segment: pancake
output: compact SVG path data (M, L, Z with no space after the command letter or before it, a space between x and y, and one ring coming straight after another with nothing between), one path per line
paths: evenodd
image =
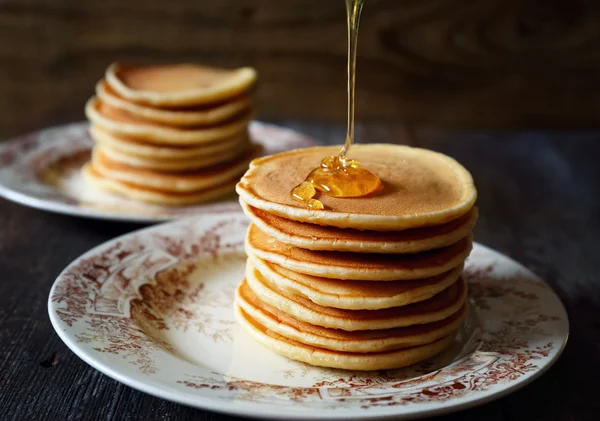
M124 182L151 189L158 189L162 191L173 193L185 193L201 190L215 186L233 179L239 178L247 166L249 161L258 153L258 148L232 161L201 170L178 173L163 173L133 167L113 161L98 148L94 148L92 154L92 162L95 171L104 177L112 180Z
M96 188L121 195L121 196L135 200L154 204L170 206L181 206L201 203L218 198L233 192L237 178L232 179L206 189L185 193L173 193L164 191L157 189L151 189L130 183L109 179L97 172L89 162L82 169L82 174L86 182Z
M478 215L477 209L473 208L466 214L454 220L438 226L408 229L401 231L382 232L378 231L365 231L324 226L289 220L253 207L240 200L243 211L248 217L260 230L283 243L307 249L314 250L345 251L367 253L414 253L442 247L450 245L467 236L474 226Z
M460 276L463 269L463 264L440 275L428 278L405 281L391 281L383 282L361 281L328 279L299 273L278 265L250 256L247 265L259 272L268 286L274 285L292 294L299 295L308 299L319 305L341 309L356 310L375 310L406 305L428 299L452 285Z
M161 125L132 115L124 111L110 106L104 103L96 97L92 97L85 106L85 112L88 119L94 124L115 135L131 137L149 143L161 145L181 145L185 146L198 145L232 137L238 135L247 130L247 126L251 119L251 115L247 113L234 119L215 126L206 127L178 128Z
M456 331L466 316L467 310L466 305L449 317L438 322L420 325L391 329L349 332L337 329L324 328L300 321L261 301L247 285L243 283L236 289L235 303L246 313L264 327L286 338L299 342L321 348L337 351L363 353L387 351L417 346L433 342Z
M246 313L235 304L234 309L236 320L250 335L256 341L272 351L291 359L317 366L341 369L368 371L390 369L404 367L427 359L441 352L452 343L455 335L449 335L429 344L392 351L373 353L357 353L333 351L315 347L286 338L262 325Z
M146 66L129 65L114 63L106 70L106 81L114 91L124 98L137 103L155 106L176 107L186 107L212 103L218 103L237 96L249 90L256 81L257 73L253 68L245 67L232 70L189 64Z
M308 250L284 244L260 231L255 225L251 224L248 229L245 246L247 254L283 266L294 271L310 275L328 278L370 281L386 281L419 279L442 274L460 265L469 255L472 245L472 240L470 235L449 246L416 254L401 255L397 254L374 254L328 251L318 251Z
M236 148L247 148L250 143L249 134L245 131L233 137L203 144L199 146L179 146L175 145L167 146L162 146L144 142L140 140L113 134L105 130L98 126L92 124L90 128L90 135L96 143L103 144L128 155L151 159L163 159L168 160L189 159L197 157L204 157L221 153L226 153Z
M451 286L427 300L403 306L377 310L347 310L321 306L301 296L293 294L275 285L268 285L261 274L257 270L247 267L245 281L262 302L272 306L298 320L318 326L349 331L387 329L436 322L449 317L461 308L466 300L466 285L462 279L458 280Z
M307 177L310 171L319 166L324 157L338 154L338 146L301 149L277 154L255 160L236 187L238 194L249 205L275 215L292 220L342 228L350 228L362 230L395 231L426 226L440 225L460 217L470 211L476 201L476 190L470 173L452 158L435 152L406 146L385 144L354 145L349 152L349 157L358 160L362 167L376 174L384 184L381 190L368 196L353 199L332 197L322 194L316 196L325 205L325 210L310 210L302 203L292 199L290 191Z
M228 120L241 113L250 109L251 103L249 96L245 95L230 99L226 102L218 103L207 106L193 108L175 109L156 108L142 105L131 102L118 95L103 79L96 84L96 95L101 101L110 106L124 111L132 115L161 124L172 126L197 126L214 125Z
M199 170L227 162L247 153L251 146L249 143L246 147L241 147L218 153L213 155L203 156L177 160L173 159L158 159L144 158L130 155L113 148L102 142L98 142L95 148L112 161L132 167L156 171L160 171L177 172Z

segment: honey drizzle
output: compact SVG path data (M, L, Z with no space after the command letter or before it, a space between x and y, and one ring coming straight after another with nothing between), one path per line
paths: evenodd
M360 168L357 160L348 159L346 156L354 141L355 84L357 42L360 16L364 0L346 0L347 24L347 44L348 51L347 70L347 130L345 142L337 156L329 156L323 159L320 166L310 172L306 179L291 191L291 195L294 200L304 202L309 209L320 210L324 209L323 202L313 198L318 191L331 196L343 198L365 196L376 191L381 188L381 182L376 175L365 169Z
M357 44L358 38L359 22L364 0L346 0L347 30L347 125L347 129L345 142L339 154L339 158L341 158L343 164L346 159L346 155L354 141L355 98L355 84Z

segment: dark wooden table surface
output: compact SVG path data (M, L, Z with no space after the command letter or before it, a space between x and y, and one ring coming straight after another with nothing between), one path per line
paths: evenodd
M556 365L534 383L507 397L480 407L440 418L446 420L597 420L600 407L598 396L600 375L600 133L460 133L408 132L399 127L370 125L358 131L359 141L408 142L444 152L458 159L472 172L479 189L480 218L476 230L476 240L517 259L550 283L566 305L571 323L571 338L563 355ZM223 420L231 418L178 405L138 392L107 377L88 366L71 352L54 333L47 315L47 297L54 279L67 264L90 248L140 226L108 222L101 222L45 213L0 200L0 420L124 420L137 419L192 420ZM337 126L295 124L324 142L341 141L343 129Z

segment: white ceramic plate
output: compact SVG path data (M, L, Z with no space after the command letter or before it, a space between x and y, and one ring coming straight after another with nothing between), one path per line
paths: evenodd
M24 205L44 210L76 216L123 221L142 222L152 222L170 220L187 216L213 213L236 212L240 209L235 193L216 202L184 207L157 206L137 202L102 192L85 185L81 175L80 168L89 158L93 142L88 133L89 123L80 122L31 133L10 141L0 143L0 196ZM265 155L296 148L315 146L315 141L293 130L259 122L252 122L250 126L250 135L254 141L263 145L265 149Z
M234 324L232 309L234 289L244 275L243 241L247 223L243 214L234 213L227 215L205 215L200 218L184 219L132 233L95 248L72 263L60 274L51 291L48 305L52 324L67 346L87 363L109 376L131 387L168 400L200 408L245 416L287 419L365 419L383 417L406 419L449 412L489 401L525 385L548 369L561 353L568 337L568 320L563 306L549 286L519 264L486 247L476 244L466 267L465 277L469 283L473 312L450 349L434 359L407 369L366 373L316 368L274 354L255 343Z

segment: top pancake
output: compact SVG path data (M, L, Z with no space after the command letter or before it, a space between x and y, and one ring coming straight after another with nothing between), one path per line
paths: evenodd
M248 90L255 83L257 75L254 69L247 67L232 70L189 64L154 66L140 66L115 63L106 70L106 81L114 91L124 98L137 103L155 106L174 107L186 107L218 102L237 96Z
M238 184L236 189L241 198L251 206L288 219L335 227L382 231L405 229L443 224L467 213L473 206L477 196L472 177L466 169L453 159L442 154L422 149L390 144L353 145L348 157L359 160L361 166L377 175L383 183L383 188L374 194L359 198L336 198L321 194L316 197L325 205L325 210L310 210L302 203L293 200L289 192L307 177L310 171L319 166L320 162L324 157L338 154L339 147L319 147L294 150L254 160L249 169Z

